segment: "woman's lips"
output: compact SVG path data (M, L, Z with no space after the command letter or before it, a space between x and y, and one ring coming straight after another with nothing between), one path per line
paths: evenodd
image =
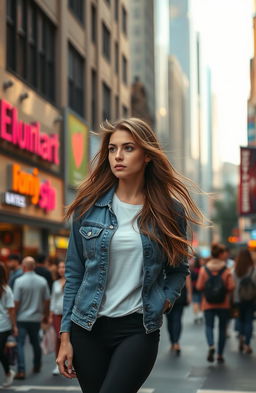
M122 170L126 168L125 166L121 165L116 165L115 168L117 170Z

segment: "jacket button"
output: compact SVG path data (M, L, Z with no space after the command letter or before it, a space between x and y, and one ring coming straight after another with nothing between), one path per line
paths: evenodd
M88 326L92 326L92 322L88 322Z
M114 227L115 226L111 225L110 224L109 229L114 229Z
M90 232L87 233L87 236L91 236L92 234L91 230Z

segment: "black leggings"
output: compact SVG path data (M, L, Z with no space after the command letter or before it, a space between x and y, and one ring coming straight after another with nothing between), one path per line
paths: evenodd
M91 332L88 331L73 323L71 331L71 342L73 346L74 353L73 362L81 388L84 393L136 393L140 388L150 373L156 360L160 335L159 329L147 335L143 326L142 315L135 313L127 316L116 318L100 317L95 323Z
M5 374L9 374L10 371L10 367L8 358L5 353L5 345L7 341L8 336L11 334L11 330L9 331L0 332L0 362L2 363L4 370Z

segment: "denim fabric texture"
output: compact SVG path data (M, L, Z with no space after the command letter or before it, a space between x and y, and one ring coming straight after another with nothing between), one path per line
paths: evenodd
M111 239L118 226L117 219L111 208L115 188L112 188L104 195L79 219L74 216L67 253L65 274L66 278L64 293L63 314L61 328L61 332L70 332L71 326L71 321L90 331L97 318L98 313L106 287L109 262L109 252ZM143 250L143 286L142 290L143 312L143 322L146 332L149 333L160 328L163 320L163 311L165 300L169 299L172 305L180 294L185 282L186 275L189 274L188 262L186 257L181 256L178 266L170 266L165 255L157 243L153 241L147 236L141 233L141 238ZM182 236L186 237L186 222L182 205L173 198L172 202L176 216L176 222Z

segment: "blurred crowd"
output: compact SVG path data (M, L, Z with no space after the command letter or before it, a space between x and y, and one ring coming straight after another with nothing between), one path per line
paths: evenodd
M211 257L205 259L195 254L189 261L191 275L187 277L185 286L170 312L166 314L168 331L171 345L169 350L177 356L183 352L180 343L182 331L182 322L183 312L186 306L192 305L194 322L198 326L204 323L207 348L206 359L210 363L216 361L220 364L226 362L223 355L227 336L227 330L230 320L234 319L238 342L238 351L249 355L254 351L251 344L253 333L253 323L256 310L256 265L253 260L251 252L246 248L239 249L234 259L230 258L230 253L226 246L218 243L211 245ZM63 295L65 280L65 264L62 259L51 264L45 255L39 255L35 258L28 256L21 260L20 255L12 254L5 263L0 261L0 361L4 369L5 377L2 387L9 387L15 378L21 380L26 378L25 344L28 335L33 352L33 373L41 372L42 355L55 350L57 356L60 343L59 334L63 303ZM215 319L219 319L217 337L214 337L214 330ZM58 367L53 366L52 375L59 375ZM16 364L16 372L10 367Z
M0 360L4 369L5 377L2 387L7 387L11 385L14 379L22 380L26 378L25 346L27 336L32 347L33 353L33 373L39 373L41 370L42 358L42 352L46 354L54 349L57 355L59 349L60 341L59 333L62 314L63 302L63 295L65 280L65 264L63 259L50 264L48 258L44 255L39 255L35 258L28 256L21 260L20 256L16 254L11 254L8 258L6 262L0 262ZM57 365L53 370L53 375L60 374ZM15 364L17 365L17 373L10 366Z

